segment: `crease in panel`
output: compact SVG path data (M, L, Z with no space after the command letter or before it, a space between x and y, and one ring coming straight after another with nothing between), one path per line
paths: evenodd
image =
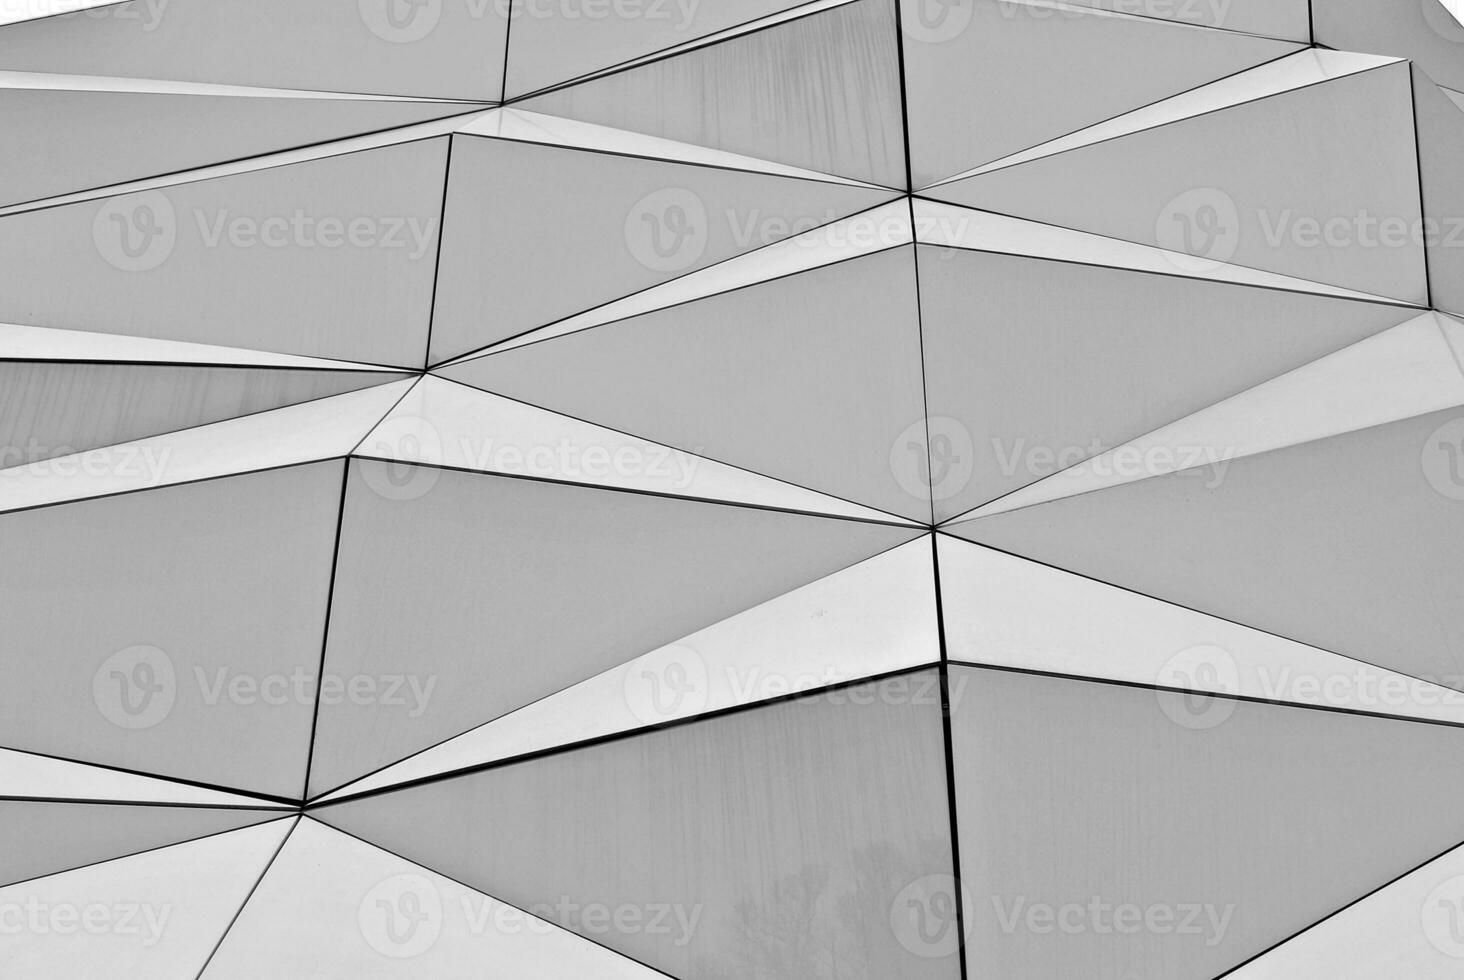
M622 156L629 156L731 170L751 172L878 190L884 189L876 185L767 160L693 144L512 107L504 107L475 118L455 131L466 135L542 144Z
M428 375L364 438L354 453L359 457L715 501L889 523L910 524L905 519L695 454L690 454L456 382Z

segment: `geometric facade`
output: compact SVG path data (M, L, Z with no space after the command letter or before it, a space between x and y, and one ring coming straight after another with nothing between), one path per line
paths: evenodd
M1450 978L1464 968L1464 551L1464 6L1439 0L738 0L734 3L426 0L37 0L0 17L0 557L0 874L0 977L679 978L698 980Z

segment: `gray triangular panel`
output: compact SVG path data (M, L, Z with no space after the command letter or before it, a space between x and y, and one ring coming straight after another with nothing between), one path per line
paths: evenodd
M525 102L528 109L734 152L891 187L904 187L905 173L895 12L891 0L855 0L796 20L568 88Z
M493 894L678 977L828 980L851 977L954 980L961 975L954 947L932 950L914 929L904 928L905 902L926 896L922 884L949 884L952 869L937 677L925 672L744 712L316 811L315 817L473 886L493 886ZM661 910L664 929L605 929L583 910L598 906Z
M968 930L967 960L973 976L1055 978L1209 980L1438 853L1464 837L1464 786L1456 776L1464 729L1274 705L1197 699L1190 715L1180 695L1056 678L954 667L951 678L957 812Z
M7 683L0 687L0 745L289 798L300 794L314 701L311 680L318 668L343 463L333 461L0 515L0 620L6 624L0 655ZM120 453L101 462L166 471L168 459Z
M402 366L421 366L426 342L447 143L442 137L91 201L0 217L0 266L7 271L7 287L0 296L0 322L161 338Z

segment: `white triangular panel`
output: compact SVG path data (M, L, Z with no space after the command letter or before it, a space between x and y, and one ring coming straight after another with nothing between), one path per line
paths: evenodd
M1401 305L1398 300L1261 270L1024 219L916 198L913 203L916 239L923 244L1018 255L1161 274L1204 279Z
M306 817L295 830L202 974L200 980L255 980L262 976L365 978L380 980L437 977L511 978L520 980L653 980L661 974L527 913Z
M494 109L460 127L458 133L559 146L621 155L637 156L719 168L766 173L800 179L815 180L864 187L875 185L766 160L701 146L515 108Z
M1197 467L1210 467L1219 481L1230 460L1437 411L1464 403L1464 379L1457 352L1464 340L1464 324L1430 312L1366 339L1019 490L975 510L963 521Z
M290 830L294 820L278 820L0 888L0 908L12 909L7 928L0 931L0 957L7 980L57 980L61 978L104 977L182 980L196 976Z
M75 330L0 323L0 360L122 362L215 365L401 373L399 368L233 347Z
M1412 980L1453 980L1460 975L1464 954L1464 935L1459 926L1460 909L1464 907L1464 845L1414 870L1316 924L1226 976L1231 980L1373 980L1384 977Z
M941 182L938 186L1160 126L1398 62L1396 58L1312 48L1134 111L1058 139L970 170Z
M1464 693L1007 554L937 534L948 657L963 662L1101 679L1293 704L1464 725Z

